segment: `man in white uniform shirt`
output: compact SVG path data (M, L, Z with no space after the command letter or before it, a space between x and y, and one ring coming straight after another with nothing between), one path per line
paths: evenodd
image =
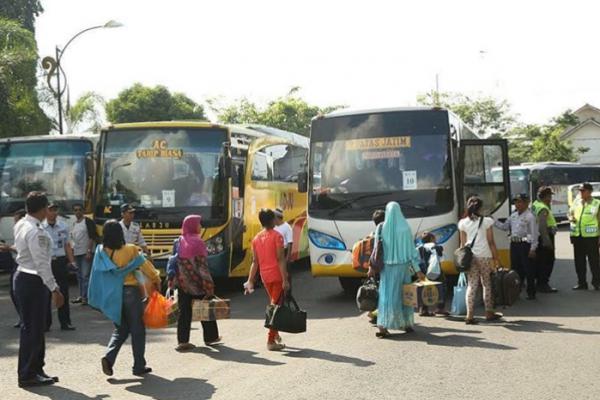
M58 381L58 378L49 376L44 372L45 344L45 333L47 317L47 305L50 299L49 292L56 307L62 307L64 298L51 270L52 252L52 240L50 236L41 225L47 214L48 198L40 192L31 192L26 199L27 215L17 223L15 231L15 246L17 253L16 261L18 265L13 284L20 316L22 321L20 335L18 370L18 383L19 387L50 385Z
M274 211L275 215L275 225L276 225L274 229L282 235L284 240L284 246L286 258L288 260L288 264L291 257L293 241L293 232L291 227L284 219L283 209L277 207Z
M73 209L76 219L70 232L70 243L73 249L73 253L77 267L77 274L79 286L79 297L73 300L72 303L86 305L89 280L91 271L93 254L97 240L96 227L93 221L89 218L85 217L82 204L74 204Z
M127 244L134 244L138 246L142 249L144 253L149 254L149 251L141 230L141 226L137 223L133 222L135 214L135 208L131 205L127 203L121 205L121 210L122 218L119 222L122 228L124 233L124 237Z

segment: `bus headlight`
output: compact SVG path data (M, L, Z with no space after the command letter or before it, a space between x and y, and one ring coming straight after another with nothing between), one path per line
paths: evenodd
M207 250L209 255L213 255L221 253L224 251L224 239L221 233L218 235L206 241Z
M327 234L317 231L309 229L308 235L312 243L316 246L323 249L346 250L345 244L339 239Z
M442 244L448 241L454 234L457 230L457 224L449 224L435 229L430 231L436 238L436 244Z

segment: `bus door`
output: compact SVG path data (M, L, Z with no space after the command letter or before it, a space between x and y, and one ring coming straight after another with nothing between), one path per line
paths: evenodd
M462 140L459 145L459 161L457 175L458 188L457 192L460 215L464 212L465 203L470 196L477 195L481 198L484 204L484 215L493 217L494 219L504 221L510 214L510 206L511 200L507 140L498 139L476 140ZM507 233L494 228L494 236L501 260L503 266L510 267L510 241ZM492 172L498 168L502 168L502 174Z
M232 162L232 227L231 232L233 249L232 260L232 265L237 266L244 258L245 254L243 242L244 232L244 214L245 182L246 164L245 159L238 158L234 158Z

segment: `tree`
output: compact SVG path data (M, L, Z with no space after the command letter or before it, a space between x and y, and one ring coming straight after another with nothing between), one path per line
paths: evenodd
M48 134L50 127L49 121L39 106L36 89L37 81L36 75L37 59L37 48L33 33L23 28L15 21L0 18L0 137L39 134Z
M16 21L24 28L34 33L35 28L34 25L36 17L44 11L39 0L3 0L0 3L0 18L10 19Z
M470 127L478 134L485 137L501 135L505 133L515 122L515 116L512 115L509 103L505 100L498 100L490 96L471 97L460 93L438 92L433 91L417 97L417 102L422 105L444 107L454 112Z
M148 87L136 82L136 84L120 92L117 98L110 100L106 105L106 110L107 118L110 122L116 123L154 121L187 120L206 120L203 107L192 100L182 93L172 93L164 86L159 85L154 87Z
M306 136L310 136L310 126L312 118L320 114L325 114L345 106L335 106L323 107L312 105L308 103L298 95L300 87L294 87L284 96L269 102L263 109L246 98L239 99L234 103L224 107L217 106L214 100L209 100L209 104L218 115L219 122L233 124L249 123L266 125L296 133Z

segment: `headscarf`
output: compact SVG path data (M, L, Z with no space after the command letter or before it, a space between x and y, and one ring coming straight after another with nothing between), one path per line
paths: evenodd
M385 216L381 232L384 248L384 264L402 264L410 262L416 262L418 266L419 255L415 246L412 232L407 220L402 214L400 206L397 202L389 202L386 207Z
M199 256L208 256L207 248L205 243L201 238L198 232L201 225L201 221L202 219L200 215L189 215L183 220L182 229L182 233L179 239L178 256L182 258L190 259Z

